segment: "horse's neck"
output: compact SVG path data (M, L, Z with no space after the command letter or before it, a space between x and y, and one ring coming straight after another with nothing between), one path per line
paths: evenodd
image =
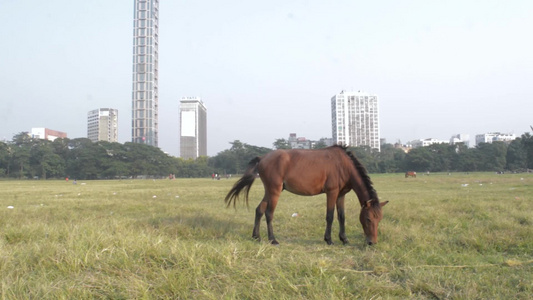
M364 183L361 177L356 172L356 174L351 180L352 188L356 194L358 198L361 205L362 207L369 200L371 200L371 196L370 192Z

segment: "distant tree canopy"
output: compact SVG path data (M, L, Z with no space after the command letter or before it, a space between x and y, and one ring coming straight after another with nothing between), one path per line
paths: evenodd
M225 174L240 174L246 169L250 160L257 156L261 156L273 150L268 148L250 145L237 140L229 143L230 147L214 156L187 160L167 155L158 148L141 144L127 142L123 144L118 143L100 142L93 143L87 138L46 140L33 139L24 131L13 137L11 142L0 142L0 178L38 178L42 179L55 178L93 179L134 178L141 176L164 177L172 174L176 177L209 177L212 173ZM403 172L410 170L422 172L481 171L522 171L533 168L533 136L527 133L508 144L503 142L484 143L470 149L462 144L455 145L435 144L430 146L413 149L408 153L389 144L382 145L380 152L368 147L353 147L349 148L371 173L386 173ZM273 149L287 149L291 145L284 139L278 139L273 143ZM325 144L317 143L314 148L324 148Z
M232 145L230 149L222 151L215 156L209 159L209 165L220 174L232 174L243 173L247 166L249 161L258 156L261 156L273 150L272 149L254 146L243 143L236 139L235 141L230 143Z

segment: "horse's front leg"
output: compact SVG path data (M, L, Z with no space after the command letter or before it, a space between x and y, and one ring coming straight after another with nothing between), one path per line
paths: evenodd
M333 243L331 237L331 233L332 223L334 218L334 214L336 199L336 195L334 195L328 194L327 199L327 203L326 224L326 228L325 232L324 239L328 245L332 245Z
M341 196L337 199L337 210L339 225L339 237L341 241L342 241L344 245L348 244L348 240L346 236L345 229L345 213L344 200L344 196L345 195Z

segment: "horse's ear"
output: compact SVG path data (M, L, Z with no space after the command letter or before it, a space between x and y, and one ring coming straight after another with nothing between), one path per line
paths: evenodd
M366 202L365 207L368 208L372 207L371 206L372 199L367 201Z
M386 205L386 204L390 202L388 201L384 201L386 202L381 202L380 205L382 207Z

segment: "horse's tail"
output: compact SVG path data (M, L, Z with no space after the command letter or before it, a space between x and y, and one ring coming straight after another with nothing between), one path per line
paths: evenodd
M225 198L225 202L228 207L232 201L235 207L236 201L241 191L245 190L245 200L248 207L248 197L249 191L255 179L257 171L257 166L260 161L260 157L256 157L250 161L246 170L244 174L234 185Z

